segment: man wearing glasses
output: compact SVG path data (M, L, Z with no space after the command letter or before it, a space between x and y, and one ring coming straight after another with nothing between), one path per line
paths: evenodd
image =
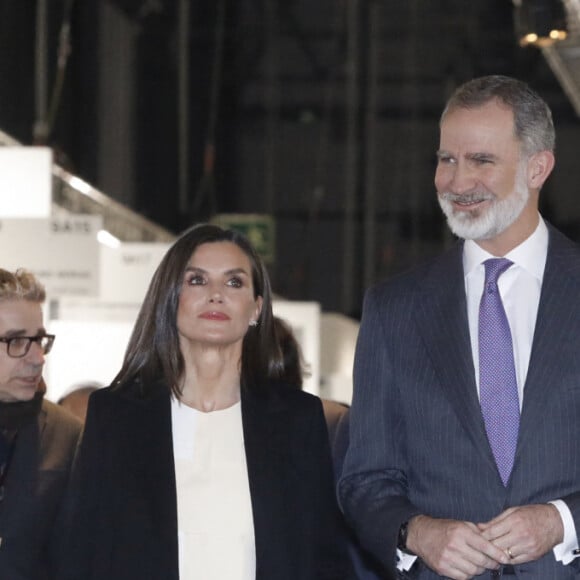
M46 333L43 323L42 307L45 297L45 289L32 274L23 270L12 273L0 268L0 578L14 580L51 580L55 578L54 565L60 515L74 453L81 429L81 423L57 405L44 400L45 386L42 376L45 357L51 350L55 337Z

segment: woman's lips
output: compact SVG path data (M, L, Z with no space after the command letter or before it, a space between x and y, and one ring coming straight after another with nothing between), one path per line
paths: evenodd
M216 311L208 311L210 312L205 312L200 315L200 318L211 320L229 320L229 316L222 312Z

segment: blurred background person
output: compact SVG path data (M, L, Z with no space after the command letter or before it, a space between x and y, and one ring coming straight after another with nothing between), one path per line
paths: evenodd
M43 324L42 305L45 299L45 289L32 274L21 269L13 273L0 268L0 578L8 580L54 580L54 560L57 541L62 530L57 529L74 453L81 429L81 423L44 398L46 387L42 378L45 355L49 353L55 339L54 335L47 334Z
M57 404L66 409L76 417L80 419L84 423L86 416L87 409L90 396L93 392L104 386L99 381L82 381L72 385L58 400Z
M279 379L280 383L303 389L303 379L309 376L308 366L304 359L301 347L291 326L283 319L274 315L274 325L277 338L282 352L283 362L283 371ZM349 406L340 402L328 399L321 399L329 436L331 447L334 447L334 442L336 435L336 430L338 425L348 410Z
M278 316L273 316L275 333L281 350L283 362L283 370L279 378L282 383L302 389L303 387L303 378L309 376L309 371L308 366L304 359L302 350L291 326L282 318Z
M308 367L304 359L301 347L291 326L282 318L274 315L274 322L276 333L283 355L284 369L280 379L281 383L291 385L301 389L304 377L308 376ZM343 403L326 399L322 399L323 406L328 432L333 460L335 477L337 482L340 476L349 440L349 406ZM357 580L376 580L385 576L380 576L380 567L370 554L362 549L353 531L349 529L345 521L343 521L346 533L349 538L348 548L355 571Z
M270 283L261 260L243 235L211 225L198 225L183 233L164 257L151 282L127 348L124 362L112 386L92 394L76 472L69 552L62 577L71 580L165 580L344 579L351 575L333 484L332 464L320 399L294 388L275 387L269 382L282 372L282 358L273 326Z

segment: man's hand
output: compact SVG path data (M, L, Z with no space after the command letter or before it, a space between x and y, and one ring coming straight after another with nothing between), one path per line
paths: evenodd
M551 550L555 546L563 541L564 530L560 515L556 507L551 504L541 504L509 508L489 522L477 525L484 537L511 557L511 564L519 564L538 559Z
M408 526L407 546L409 550L416 554L433 570L442 576L456 580L466 580L482 573L487 569L497 569L500 565L509 563L510 559L506 552L484 537L475 523L433 518L419 514L410 520Z

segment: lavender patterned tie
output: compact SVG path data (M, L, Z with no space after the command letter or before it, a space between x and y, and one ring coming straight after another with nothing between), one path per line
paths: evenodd
M511 333L497 284L499 276L511 266L512 262L504 258L485 260L485 284L480 304L479 319L479 351L480 395L481 407L489 442L503 483L507 485L513 465L517 442L520 416L520 412Z

